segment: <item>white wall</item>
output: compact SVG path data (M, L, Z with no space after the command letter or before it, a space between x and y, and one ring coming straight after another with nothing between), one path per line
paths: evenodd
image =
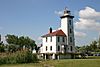
M56 36L52 36L52 42L50 42L50 37L47 38L48 39L46 43L46 38L45 36L43 39L43 53L56 53ZM50 50L50 46L52 46L52 51ZM47 47L47 52L46 49L46 45Z
M68 19L66 18L62 18L61 21L61 28L64 33L68 36Z
M73 23L73 19L66 17L64 18L62 18L61 21L61 27L62 31L66 34L67 38L68 51L69 52L74 52L75 51L75 47L74 36L74 32ZM73 48L73 51L70 51L70 46L74 47ZM72 41L74 42L70 42L70 37L72 37ZM71 20L71 25L69 24L69 20ZM72 29L72 33L70 33L70 29Z
M57 53L62 52L62 45L67 45L67 42L66 37L64 37L65 41L64 43L62 40L62 36L58 36L60 37L60 41L59 43L57 38L59 38L57 36L53 36L52 38L52 42L50 42L50 37L47 38L48 40L46 43L46 37L42 38L43 40L43 45L41 51L41 53ZM60 47L60 51L58 51L58 44ZM50 50L50 46L52 46L52 51ZM46 52L46 45L47 47L48 50ZM67 49L67 48L66 47L66 49Z

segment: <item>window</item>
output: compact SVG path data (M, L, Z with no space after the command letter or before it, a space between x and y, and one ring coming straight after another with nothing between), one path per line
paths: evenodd
M50 37L50 42L52 42L52 37Z
M47 41L47 36L46 38L46 43Z
M52 46L50 46L50 50L52 51Z
M71 20L69 20L69 24L71 25Z
M60 37L58 35L58 42L60 42Z
M72 29L70 29L70 33L72 33Z
M72 42L72 37L70 37L70 42Z
M58 51L60 51L60 46L58 46Z
M47 45L46 47L46 52L47 50Z
M62 42L65 42L65 38L63 36L62 38Z
M73 47L71 45L70 47L70 51L73 51Z

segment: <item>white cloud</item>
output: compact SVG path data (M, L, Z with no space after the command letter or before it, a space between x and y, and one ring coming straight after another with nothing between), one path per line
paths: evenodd
M62 16L64 11L55 11L55 14L59 15L57 16Z
M78 29L93 30L98 30L96 31L100 30L100 23L95 21L93 18L93 20L91 19L84 19L80 18L78 23L77 21L75 24L75 28Z
M36 40L37 47L38 45L39 47L42 43L42 37L38 37Z
M82 38L86 37L86 33L82 32L80 32L74 31L75 35L75 37Z
M99 19L100 21L100 12L98 12L94 9L89 7L84 8L86 9L80 10L79 14L80 16L80 18L87 19L96 19L94 20Z
M79 17L80 15L79 21L75 23L75 27L76 29L87 30L93 30L100 31L100 12L98 12L94 9L89 7L87 7L84 9L79 11Z

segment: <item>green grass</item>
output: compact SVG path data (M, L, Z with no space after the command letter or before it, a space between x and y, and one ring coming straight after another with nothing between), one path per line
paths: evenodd
M63 59L65 60L50 60L37 63L23 64L9 64L1 65L0 67L46 67L44 66L53 67L100 67L100 59L65 59L67 60Z

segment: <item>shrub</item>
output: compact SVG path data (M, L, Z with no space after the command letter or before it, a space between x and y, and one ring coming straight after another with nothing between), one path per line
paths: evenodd
M28 50L24 50L22 51L18 51L14 53L10 53L6 54L8 53L5 54L0 56L0 64L9 64L22 63L33 63L38 61L37 56L36 54L32 54L32 52Z
M87 59L100 59L100 56L88 56Z

